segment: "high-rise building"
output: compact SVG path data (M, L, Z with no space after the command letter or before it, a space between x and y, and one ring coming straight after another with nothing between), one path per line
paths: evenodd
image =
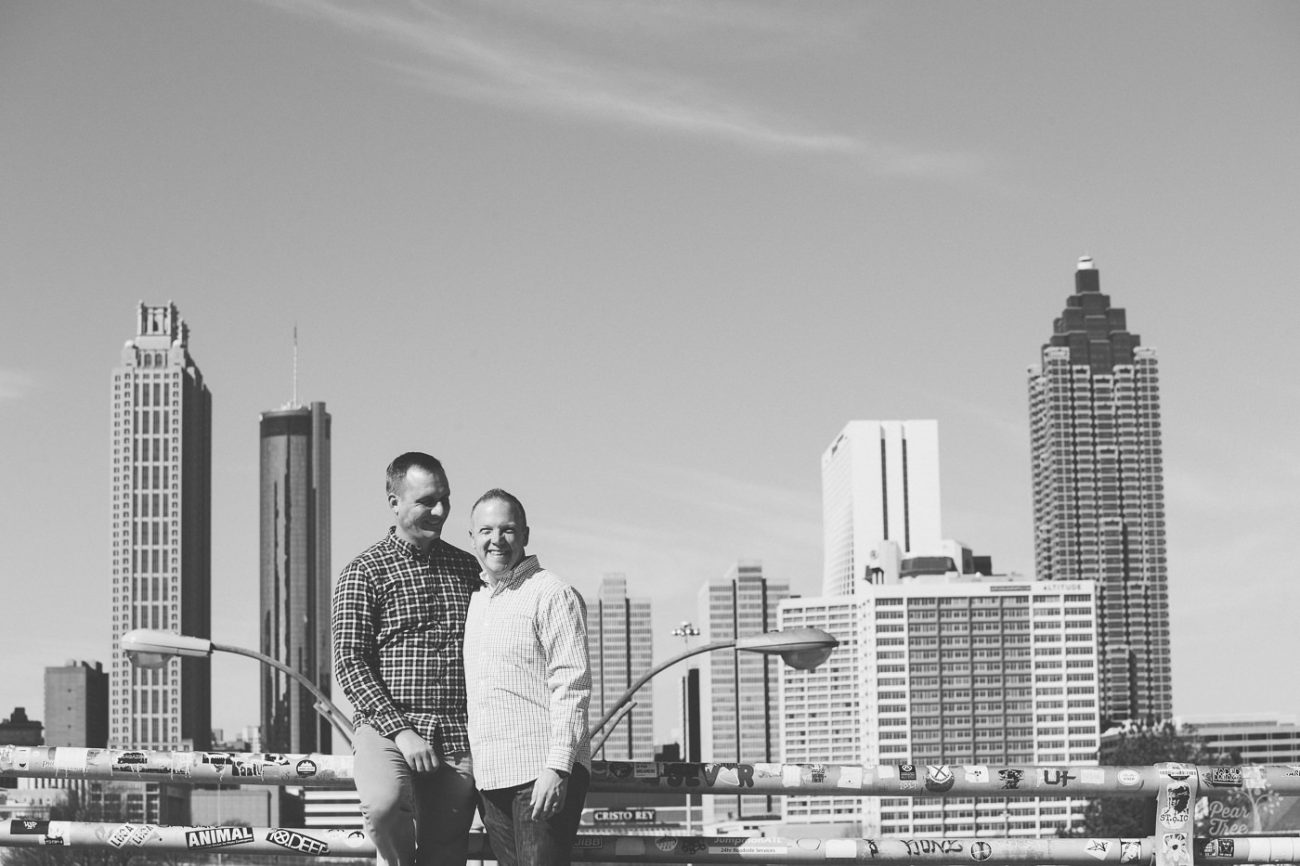
M116 644L123 633L134 628L166 629L202 639L210 636L211 395L189 351L189 332L175 305L151 306L140 303L136 315L136 335L123 347L120 364L112 373L112 556L114 653L110 673L110 746L115 748L206 749L210 734L210 666L207 658L172 659L159 669L134 668Z
M705 759L715 762L776 762L780 752L780 722L777 705L780 657L734 650L713 652L708 655L707 700L709 718L705 733ZM776 629L777 605L790 594L788 581L766 580L761 563L740 561L720 579L706 583L700 590L701 621L705 624L705 639L709 643L760 634ZM730 798L713 797L710 804L715 818L771 814L776 807L775 797L754 796Z
M91 748L105 748L108 741L108 675L99 661L93 664L69 660L66 665L46 667L44 679L45 707L45 745Z
M306 407L292 405L260 415L260 651L306 675L328 695L330 688L330 417L322 401ZM298 753L331 750L331 724L314 711L315 697L293 679L269 666L263 666L261 688L261 730L263 746L267 751Z
M1041 354L1041 364L1030 368L1029 376L1036 570L1040 581L1089 580L1098 582L1102 678L1101 711L1104 720L1165 720L1173 712L1158 371L1155 351L1139 346L1139 337L1127 329L1125 310L1111 306L1109 296L1099 292L1099 273L1090 257L1079 260L1074 291Z
M850 824L862 835L1039 835L1078 827L1086 802L1081 800L1015 800L994 796L998 789L1029 783L1014 776L996 777L996 767L1019 764L1096 765L1099 733L1095 585L1088 581L1037 583L1028 579L951 573L920 575L887 585L865 584L854 598L791 599L781 605L781 626L817 625L840 637L842 647L816 672L782 669L783 712L786 726L784 763L822 760L877 767L903 782L910 771L918 790L961 771L968 779L989 781L990 798L838 798L786 797L786 822ZM839 630L855 627L852 637Z
M852 595L861 583L896 577L899 561L904 554L938 554L941 541L938 437L936 421L851 421L822 455L824 558L823 596Z
M591 705L592 720L598 719L614 705L632 682L653 667L653 637L650 599L628 597L626 575L607 573L603 578L595 603L588 601L588 640L593 686ZM638 693L636 705L619 723L596 756L608 760L654 760L653 703L648 688Z

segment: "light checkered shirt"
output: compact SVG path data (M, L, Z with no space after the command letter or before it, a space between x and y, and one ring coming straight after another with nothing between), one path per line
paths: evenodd
M469 735L477 787L487 790L515 787L535 780L544 767L568 773L576 762L590 769L590 746L587 734L591 679L587 648L585 604L578 592L541 567L535 556L528 556L494 586L485 586L472 597L465 628L465 667L469 717Z

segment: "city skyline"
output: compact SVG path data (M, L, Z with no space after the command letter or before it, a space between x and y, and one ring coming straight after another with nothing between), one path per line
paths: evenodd
M1294 142L1300 135L1300 9L1256 3L923 6L843 3L547 4L544 8L381 5L350 11L324 2L101 7L55 1L0 10L0 138L8 156L0 167L0 280L7 302L0 338L0 541L25 614L0 639L11 665L0 685L5 704L40 707L43 669L71 657L110 663L108 379L136 303L176 303L193 329L193 349L213 390L213 638L256 647L258 413L290 397L292 328L299 327L301 391L328 400L334 418L332 562L344 562L388 524L381 473L394 454L417 447L445 459L454 493L448 540L465 545L468 506L483 489L504 485L528 504L536 553L587 596L613 571L655 604L657 656L667 656L671 625L692 617L695 589L739 558L755 558L799 595L816 594L822 574L819 455L852 418L935 418L942 427L944 533L992 556L999 572L1033 573L1029 424L1024 385L1080 256L1092 255L1147 345L1160 351L1175 713L1224 710L1221 683L1233 682L1240 711L1300 713L1300 703L1242 657L1290 658L1300 643L1286 616L1300 593L1286 542L1300 514L1293 372L1300 363L1288 326L1300 309L1289 252L1300 229ZM236 730L257 720L259 669L246 658L213 660L214 727Z

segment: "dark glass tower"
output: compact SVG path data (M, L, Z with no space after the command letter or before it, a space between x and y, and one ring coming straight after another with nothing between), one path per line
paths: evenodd
M323 402L313 402L309 408L292 406L260 415L260 651L301 672L329 695L330 691L330 417ZM266 665L262 670L261 717L263 747L268 751L297 753L332 750L330 723L315 712L313 695L286 675Z
M1127 330L1125 310L1111 306L1109 296L1099 292L1099 274L1090 258L1082 258L1075 275L1075 289L1042 352L1040 365L1029 369L1036 572L1039 580L1095 580L1099 585L1098 615L1102 689L1100 708L1103 721L1165 719L1172 714L1172 695L1159 388L1156 352L1140 346L1139 336Z

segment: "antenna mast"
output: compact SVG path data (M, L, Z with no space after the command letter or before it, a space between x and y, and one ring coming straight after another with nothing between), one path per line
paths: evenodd
M298 338L296 322L293 329L293 360L292 375L291 406L294 408L300 408L300 404L298 398Z

